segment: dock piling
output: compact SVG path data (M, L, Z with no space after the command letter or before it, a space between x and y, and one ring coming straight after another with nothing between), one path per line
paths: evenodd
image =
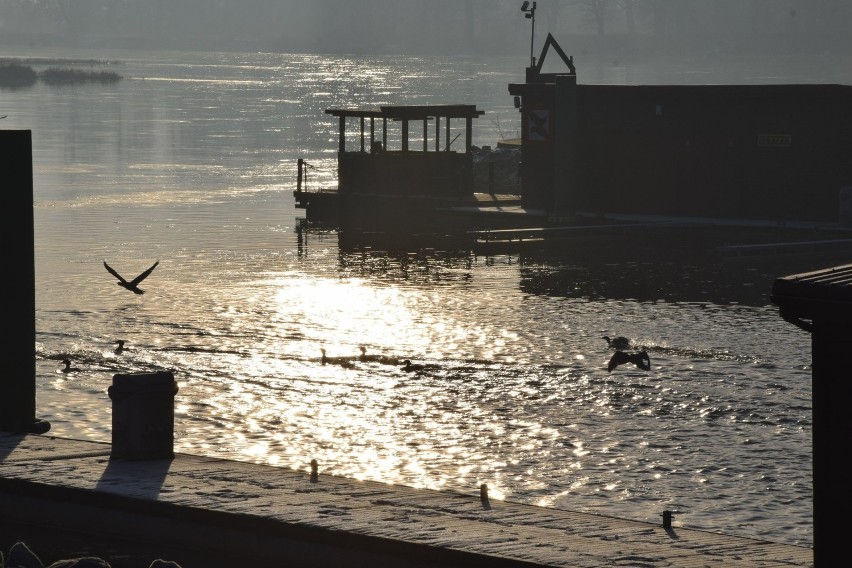
M316 459L312 459L310 463L311 467L310 482L313 483L318 483L318 463Z
M480 498L481 502L484 507L488 508L490 505L488 494L488 487L486 483L482 483L480 487Z

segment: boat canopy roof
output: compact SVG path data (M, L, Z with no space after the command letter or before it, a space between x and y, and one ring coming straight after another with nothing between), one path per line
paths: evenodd
M454 118L476 118L484 114L483 110L478 110L475 105L455 104L457 105L425 105L403 106L382 106L377 110L351 109L327 109L325 113L339 117L380 118L396 120L423 120L431 117Z
M433 121L435 125L434 147L437 152L441 147L441 128L442 122L444 127L444 151L450 151L452 143L461 133L452 139L451 122L455 119L463 119L465 137L464 142L465 153L470 153L472 146L472 119L480 116L485 113L472 105L457 104L453 105L380 106L378 110L352 109L327 109L325 113L338 117L339 125L339 153L346 153L346 124L349 119L357 119L360 123L360 152L364 152L369 148L371 152L388 150L388 121L401 123L400 150L407 153L410 149L409 139L410 123L422 122L423 126L421 141L423 153L427 151L428 140L427 123ZM381 123L381 141L377 140L375 128L377 118ZM369 125L369 135L367 131L367 121Z

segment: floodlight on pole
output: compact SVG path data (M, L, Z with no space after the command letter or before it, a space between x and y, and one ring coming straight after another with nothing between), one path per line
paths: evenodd
M531 67L535 67L534 46L535 20L536 2L532 1L532 5L530 8L530 2L525 0L522 4L521 11L525 13L525 18L532 20L531 42L530 47L530 53Z

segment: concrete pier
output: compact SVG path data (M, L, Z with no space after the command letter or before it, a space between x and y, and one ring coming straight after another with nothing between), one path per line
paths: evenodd
M660 523L647 523L482 498L482 487L472 487L469 494L418 489L323 475L321 459L313 482L307 455L305 472L179 453L170 459L134 461L110 458L111 444L57 438L45 435L0 433L0 515L6 525L17 523L53 528L64 525L92 535L136 540L150 547L152 558L162 557L159 550L185 550L188 559L202 554L207 560L202 566L178 557L169 557L186 568L215 568L219 566L391 566L398 567L507 566L590 567L629 566L682 567L813 567L813 549L684 528L677 517L667 529L660 510Z

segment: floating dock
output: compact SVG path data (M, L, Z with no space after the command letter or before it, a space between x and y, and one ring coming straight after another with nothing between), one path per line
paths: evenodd
M314 478L309 465L302 471L182 454L159 460L127 460L110 458L111 444L58 438L47 435L0 434L0 516L5 524L37 526L45 533L70 527L82 534L133 540L150 548L152 557L173 560L186 568L203 567L185 558L205 558L203 568L246 566L354 567L365 566L425 567L482 566L598 568L608 566L796 568L814 566L814 549L685 528L675 512L674 521L649 523L488 499L487 488L472 487L470 494L419 489L325 475L320 462ZM167 558L163 550L179 555Z

